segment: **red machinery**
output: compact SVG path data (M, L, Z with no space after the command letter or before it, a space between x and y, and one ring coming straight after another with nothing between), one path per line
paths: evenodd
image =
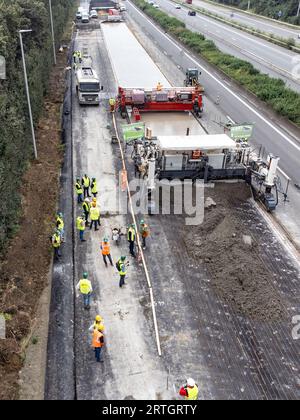
M178 88L174 87L163 88L161 85L156 88L152 89L145 89L125 88L119 87L118 92L118 100L119 108L122 114L126 114L126 107L137 108L140 112L167 111L172 112L193 111L198 115L203 109L202 95L199 86L187 87L182 87Z

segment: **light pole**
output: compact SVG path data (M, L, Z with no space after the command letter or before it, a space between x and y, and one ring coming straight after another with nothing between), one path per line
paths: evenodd
M52 6L52 0L49 0L49 9L51 25L52 38L53 50L54 62L55 66L57 62L56 59L56 52L55 43L54 28L53 23Z
M21 50L22 56L23 66L25 85L27 98L29 114L31 127L33 145L34 151L35 159L37 159L37 152L35 135L33 122L31 106L30 95L29 91L27 75L25 58L23 45L22 34L32 32L32 30L18 30L19 34Z
M297 15L296 16L298 17L300 13L300 0L299 1L298 10L297 11Z
M250 10L250 6L251 0L248 0L248 10Z

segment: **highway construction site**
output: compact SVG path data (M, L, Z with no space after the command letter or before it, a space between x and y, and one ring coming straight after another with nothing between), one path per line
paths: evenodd
M221 127L213 127L207 116L219 112L206 90L201 119L195 116L194 108L187 112L140 112L138 119L126 103L126 119L118 112L110 114L108 100L118 95L118 89L154 89L158 83L171 90L176 86L183 86L184 73L144 31L131 16L121 23L101 23L98 28L75 29L71 50L88 51L102 84L100 107L81 107L77 100L74 71L71 72L64 107L64 128L66 136L65 160L61 175L62 191L59 207L66 217L66 228L62 259L53 265L52 296L50 314L45 395L46 399L151 399L178 399L178 388L191 375L199 385L199 399L300 399L299 343L292 338L292 319L299 307L299 265L271 224L262 205L255 202L250 187L241 176L241 159L221 170L208 172L214 188L204 188L206 206L203 223L192 226L185 225L187 214L134 214L114 211L120 172L126 168L128 181L133 180L136 169L132 156L133 147L122 142L122 125L140 120L151 130L152 137L181 137L181 141L196 141L197 136L216 135L219 142L225 141ZM129 223L138 223L143 218L149 223L151 234L147 250L140 249L139 259L130 261L127 285L124 290L118 289L118 274L114 268L105 268L100 257L100 243L104 235L110 235L116 225L125 231ZM100 232L87 231L86 243L80 244L72 225L80 211L75 202L68 199L74 195L74 179L86 173L98 179L102 224ZM106 329L106 345L103 365L95 366L88 330L97 312L103 316ZM87 313L76 296L75 287L83 271L88 271L94 287L91 310ZM128 255L126 233L119 247L112 245L112 255L115 262L121 255ZM198 170L204 177L208 174L202 167ZM242 156L236 150L234 156ZM159 199L155 207L160 208Z

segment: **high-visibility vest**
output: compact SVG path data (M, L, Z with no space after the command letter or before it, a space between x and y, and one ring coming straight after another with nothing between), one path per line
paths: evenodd
M84 231L85 229L85 223L83 219L81 219L83 218L79 216L78 218L77 216L77 229L81 231Z
M76 191L78 195L83 193L82 187L79 182L76 182L75 186L76 190Z
M114 98L110 98L109 100L109 104L112 106L116 104L116 100Z
M142 226L141 229L141 233L142 237L146 238L147 237L149 236L149 228L147 224L146 224Z
M60 230L64 229L64 223L63 219L58 216L57 216L56 220L57 224L57 228Z
M98 220L100 216L100 211L98 207L91 207L90 210L90 214L91 220Z
M54 248L59 248L61 244L61 239L60 235L56 234L55 233L52 237L52 244Z
M198 398L198 394L199 392L198 387L196 384L193 388L187 387L186 390L188 394L187 398L186 396L185 399L188 400L197 400Z
M119 260L118 264L119 268L119 275L126 275L127 271L126 273L126 267L124 263Z
M90 207L89 203L85 202L84 201L82 206L85 213L89 213L90 211Z
M90 293L92 288L91 287L91 282L87 279L81 279L79 284L80 292L85 295Z
M98 348L103 346L103 343L100 342L101 337L103 337L103 334L99 331L96 328L93 332L92 345L93 348Z
M97 182L95 181L93 181L91 185L91 190L92 194L96 194L98 192L97 187Z
M84 177L82 178L84 187L86 187L86 188L90 186L90 178L88 177Z
M102 255L109 255L110 253L110 247L109 243L102 242Z
M128 242L130 239L130 232L131 234L131 241L134 241L135 239L135 229L131 227L128 229Z

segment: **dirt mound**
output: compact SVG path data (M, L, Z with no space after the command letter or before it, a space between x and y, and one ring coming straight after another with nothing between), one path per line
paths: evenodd
M190 254L200 263L204 264L211 278L211 282L217 293L223 300L241 314L254 319L269 321L281 320L285 317L284 303L273 287L271 281L274 275L266 266L260 255L261 248L248 226L242 222L240 215L237 210L241 206L245 206L245 212L247 212L249 193L249 188L245 184L229 185L216 186L215 190L209 193L217 203L217 207L206 211L204 222L201 226L190 229L186 241L186 245Z

